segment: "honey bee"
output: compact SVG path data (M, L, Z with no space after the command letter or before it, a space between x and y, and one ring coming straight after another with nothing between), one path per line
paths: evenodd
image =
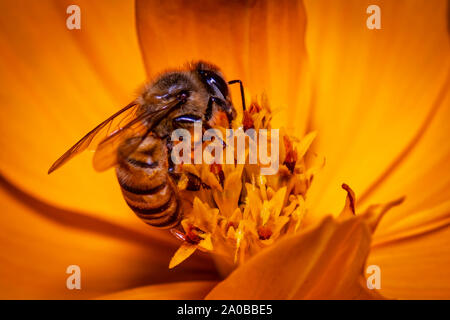
M242 107L245 111L245 102L242 81L234 80L227 82L219 68L209 63L198 61L187 65L184 69L166 72L145 86L138 98L98 125L61 156L49 169L49 174L86 149L94 147L93 166L99 172L115 167L118 180L125 201L138 217L151 226L163 228L172 228L178 225L183 215L176 183L178 177L169 154L172 146L170 139L172 131L179 128L190 129L198 120L207 127L213 126L218 118L227 118L229 127L237 114L232 102L228 85L239 83L241 91ZM198 190L203 186L198 177L190 175L188 186L191 190Z

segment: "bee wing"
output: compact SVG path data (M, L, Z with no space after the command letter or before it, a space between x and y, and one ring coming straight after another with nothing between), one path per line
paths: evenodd
M94 169L97 171L103 171L112 167L118 163L119 159L124 159L134 151L151 131L146 121L153 114L146 112L133 119L123 127L118 129L101 141L98 145L94 155L93 162Z
M180 104L180 100L175 100L164 105L156 110L146 111L138 115L136 114L140 104L133 102L128 105L101 123L81 139L61 156L50 168L48 172L49 174L63 165L75 156L93 145L96 150L94 157L94 168L98 171L103 171L115 165L118 160L118 149L120 145L120 156L125 157L134 151L153 127L156 122L161 120L172 108ZM123 144L123 148L121 145L128 139L130 143Z
M98 144L98 138L102 139L107 136L113 127L117 127L112 122L116 122L118 127L122 123L124 119L128 118L133 115L136 111L138 104L134 101L129 104L98 125L94 129L89 132L59 158L55 161L48 171L48 175L63 165L78 154L93 146L96 147Z

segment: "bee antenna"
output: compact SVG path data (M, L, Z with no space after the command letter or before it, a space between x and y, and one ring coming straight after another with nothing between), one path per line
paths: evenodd
M236 84L234 83L239 83L240 87L241 96L242 102L242 107L244 112L246 110L245 99L244 90L243 85L241 80L232 80L228 82L229 85Z

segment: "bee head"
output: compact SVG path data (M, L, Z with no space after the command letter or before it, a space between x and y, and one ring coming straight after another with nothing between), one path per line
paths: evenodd
M228 86L223 76L218 67L208 63L200 61L200 62L195 63L195 69L201 81L204 85L207 91L212 95L224 100L225 101L229 99L229 93Z

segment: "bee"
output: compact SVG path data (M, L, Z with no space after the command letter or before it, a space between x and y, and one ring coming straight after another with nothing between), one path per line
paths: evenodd
M241 92L242 107L245 111L245 100L242 81L234 80L226 82L223 74L217 66L203 61L198 61L187 65L184 69L165 72L145 86L138 98L98 125L62 155L48 170L49 174L83 151L94 148L93 167L99 172L115 167L117 177L125 201L138 217L151 226L162 228L172 228L178 225L183 216L177 184L178 177L170 156L172 145L170 140L172 131L179 128L191 129L199 120L207 127L213 126L218 119L227 119L229 127L237 112L233 106L228 85L239 83ZM197 176L189 175L188 189L195 191L204 186Z

